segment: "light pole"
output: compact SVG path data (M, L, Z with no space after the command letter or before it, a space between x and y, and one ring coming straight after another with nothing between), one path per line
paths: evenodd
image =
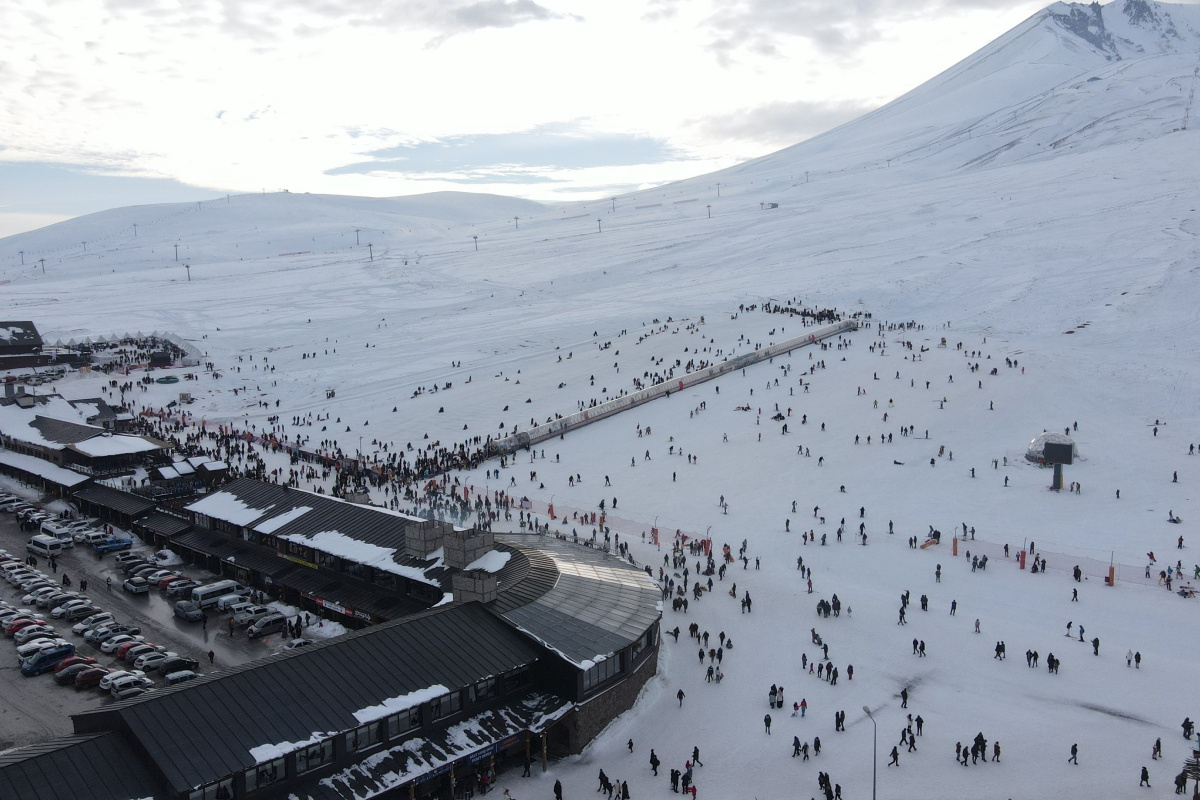
M190 282L190 266L189 264L185 264L185 268L187 271L187 281Z
M717 196L720 197L720 188L721 184L719 182L716 184L717 190Z
M174 244L175 252L175 260L177 263L178 259L178 244Z
M708 213L708 218L711 218L711 204L709 204L707 205Z
M873 735L873 760L872 783L872 800L876 799L877 771L877 724L872 715L868 706L863 706L864 711L872 722L874 730Z
M519 230L519 216L515 217L514 218L515 228Z
M473 238L476 252L478 251L478 236L473 234Z
M598 226L598 233L602 233L601 220L599 219L597 220Z
M614 196L612 199L611 197L612 205L612 209L615 214L615 202L616 198Z
M355 230L356 236L356 246L360 246L360 240L359 236L361 229L356 228Z
M24 266L24 252L22 249L20 252L19 250L21 261L21 265Z

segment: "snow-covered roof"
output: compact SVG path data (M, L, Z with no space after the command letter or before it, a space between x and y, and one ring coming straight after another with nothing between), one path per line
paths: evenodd
M43 459L0 448L0 463L49 480L59 485L69 487L76 486L89 480L88 476L57 466Z
M101 435L78 442L68 447L88 456L97 457L134 454L153 451L162 449L162 445L139 436L106 433Z
M235 525L242 526L249 525L261 517L272 508L273 504L261 508L253 507L237 497L227 492L215 492L185 507L186 510Z

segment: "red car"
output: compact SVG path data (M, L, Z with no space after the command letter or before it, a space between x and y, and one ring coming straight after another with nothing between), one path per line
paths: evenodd
M148 645L151 647L156 647L152 643L143 641L131 640L131 641L122 643L114 651L114 655L120 659L125 659L129 650L142 645Z
M68 667L77 664L82 664L87 665L96 664L97 660L93 657L85 656L71 656L58 663L54 671L56 674Z
M157 582L157 587L164 590L171 583L178 580L185 579L182 575L175 574L165 576Z
M75 679L75 689L78 690L95 687L111 670L101 667L93 667L80 672Z
M34 617L18 617L4 624L4 632L9 638L22 629L34 625L46 625L46 620Z

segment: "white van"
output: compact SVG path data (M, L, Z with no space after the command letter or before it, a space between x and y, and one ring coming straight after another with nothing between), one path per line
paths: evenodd
M249 590L239 592L233 592L219 596L215 602L215 605L218 611L230 611L234 605L246 602L251 594Z
M223 580L202 586L195 587L192 591L192 601L202 608L212 606L222 597L226 595L240 593L248 591L247 587L243 586L232 580Z
M55 557L59 556L63 552L64 546L63 542L52 536L39 534L32 537L28 542L26 548L29 553L46 558Z

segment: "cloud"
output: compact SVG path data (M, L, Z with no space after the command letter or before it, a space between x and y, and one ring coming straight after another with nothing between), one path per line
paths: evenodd
M532 22L566 19L579 20L578 16L555 12L531 0L397 0L381 3L359 0L217 0L201 14L165 0L106 0L106 8L113 16L125 19L139 19L151 25L175 26L187 15L190 29L197 34L200 28L214 30L223 35L266 45L280 42L285 31L301 37L311 37L337 26L391 30L422 30L433 34L429 46L435 46L452 36L487 29L509 28Z
M143 177L125 174L118 170L94 167L82 168L65 164L0 162L0 210L40 215L75 216L124 205L194 201L218 196L225 193L185 184L172 179L156 177Z
M368 152L369 159L327 170L325 174L334 175L394 172L410 175L474 172L488 175L494 181L498 175L511 176L519 173L531 177L534 171L577 169L660 163L676 158L680 154L664 140L635 134L589 131L577 122L540 125L528 130L510 133L449 136L430 141L408 142Z
M873 107L856 101L830 102L826 103L797 100L774 102L751 108L691 121L688 123L706 137L717 140L740 140L773 147L790 145L812 137L858 117Z
M1029 0L744 0L723 5L704 22L712 36L709 47L722 65L729 65L740 51L763 56L778 56L782 42L790 38L806 39L829 55L849 56L864 46L880 39L889 26L901 21L939 16L964 10L992 9L1001 10L1027 5ZM670 15L682 0L651 0L651 8L661 15Z

